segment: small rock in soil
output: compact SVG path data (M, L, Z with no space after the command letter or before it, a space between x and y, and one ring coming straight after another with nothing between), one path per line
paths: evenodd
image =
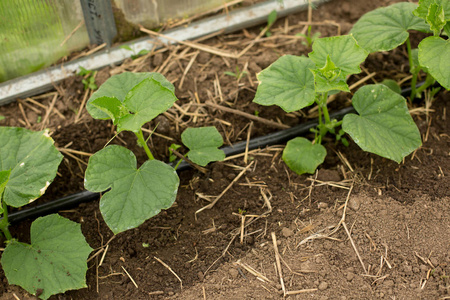
M384 286L385 287L393 287L394 285L394 281L392 280L386 280L386 282L385 280L383 284Z
M159 67L161 65L163 61L163 57L162 53L156 53L153 58L152 65L153 63L153 67Z
M319 290L324 290L328 288L328 283L326 282L321 282L318 287Z
M202 51L202 53L201 51L197 57L197 59L198 63L203 64L205 64L210 60L211 56L208 52L206 52Z
M339 172L336 170L320 169L318 173L317 179L323 181L332 181L337 182L341 181L341 178Z
M355 275L353 273L349 272L348 271L346 278L348 281L352 281Z
M294 233L291 229L284 227L282 229L282 235L285 237L289 237L293 235L294 235Z
M161 115L156 118L155 119L156 124L158 124L157 127L157 131L162 134L168 134L170 131L170 123L167 119L167 118Z
M323 202L319 202L318 204L318 208L320 209L324 209L328 208L328 203Z
M303 271L314 271L316 270L315 266L312 262L308 260L309 261L304 262L300 264L300 269Z
M359 197L351 197L348 202L348 207L353 210L355 211L359 210L361 203L361 201Z
M229 271L230 276L233 278L237 278L239 274L239 272L234 268L230 268Z
M200 270L197 274L198 279L201 281L203 281L204 277L204 275Z
M252 60L249 64L249 66L248 66L250 70L256 73L258 73L262 70L260 66L259 66L253 61Z

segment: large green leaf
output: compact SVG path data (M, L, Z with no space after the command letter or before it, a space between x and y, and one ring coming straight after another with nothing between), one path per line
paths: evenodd
M81 232L80 225L55 214L39 218L32 223L30 235L31 244L21 243L15 240L8 243L1 257L1 263L4 271L9 283L18 285L22 287L30 293L37 296L42 299L46 299L55 294L64 292L68 290L86 287L85 279L87 268L87 258L89 254L93 249L87 244L84 237Z
M405 99L382 84L376 85L367 85L359 89L355 94L352 100L354 107L359 114L348 114L344 117L342 127L363 150L374 153L393 160L397 162L401 162L403 158L419 147L421 144L421 138L420 133L411 116L408 110Z
M145 79L129 91L122 105L132 113L122 115L117 122L117 131L120 132L126 130L134 132L138 132L143 124L150 121L157 116L170 108L177 99L173 92L164 86L158 81L153 78Z
M284 55L267 68L258 74L258 78L260 82L255 97L253 101L262 105L277 105L287 112L299 110L314 103L315 97L314 77L310 69L316 68L314 64L309 58L289 55Z
M209 162L214 161L223 161L225 157L223 150L218 149L223 143L223 139L222 137L215 127L203 127L199 128L188 128L182 133L181 138L184 145L190 149L190 150L187 154L189 158L195 163L202 166L206 166Z
M419 52L418 56L420 65L421 65L427 68L429 73L444 87L447 89L450 89L450 39L445 40L439 37L428 37L420 42L419 47Z
M59 165L62 159L62 155L58 151L53 144L52 138L48 135L48 131L34 132L23 128L7 127L0 127L0 171L11 170L8 183L7 183L4 191L3 200L9 205L15 207L19 207L29 203L41 196L53 180L56 174Z
M110 188L112 189L102 196L100 203L100 210L106 223L115 234L138 226L148 219L158 214L163 209L169 208L175 200L179 182L179 178L173 168L158 160L148 160L138 169L135 155L129 150L117 145L111 145L91 155L85 175L85 189L94 192L102 192Z
M150 73L146 72L138 73L125 72L120 74L112 76L104 83L101 86L90 98L87 103L86 108L90 114L95 119L110 119L109 115L90 104L94 100L103 96L117 98L120 102L124 101L129 91L145 79L153 78L166 88L173 92L176 91L174 87L162 74L151 72Z
M1 215L4 211L2 203L3 193L4 189L6 188L6 184L8 183L11 172L10 170L6 170L4 171L0 171L0 213Z
M401 2L389 6L376 9L364 15L356 22L351 31L360 46L371 52L392 50L405 42L409 35L408 30L416 30L424 32L430 32L428 24L423 20L417 16L413 15L413 11L418 7L415 3Z
M319 144L313 144L305 138L301 137L297 137L289 141L284 149L282 157L283 159L290 169L300 175L304 173L314 173L317 167L323 162L325 158L327 153L325 147Z
M335 67L341 70L344 77L351 74L356 74L361 72L360 65L366 58L368 54L367 51L359 46L353 36L349 35L345 35L343 36L339 36L316 39L316 40L312 46L312 51L309 55L310 59L315 63L318 68L324 67L327 63L327 57L329 56Z
M0 200L2 199L2 195L5 188L6 188L6 184L8 183L10 177L11 171L12 170L7 170L3 171L0 171ZM1 210L1 206L0 208Z

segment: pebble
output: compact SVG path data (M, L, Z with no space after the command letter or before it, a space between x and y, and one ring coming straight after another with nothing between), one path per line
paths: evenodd
M282 235L285 237L289 237L295 234L294 233L291 229L290 229L286 227L283 227L282 230Z
M321 282L318 287L319 290L324 290L328 288L328 283L326 282Z
M154 67L158 67L162 64L163 60L163 56L162 53L156 53L153 58L153 62L152 63Z
M315 269L313 263L312 264L309 260L307 261L306 261L300 264L300 270L305 271L315 271Z
M239 272L234 268L230 268L229 271L230 276L233 278L237 278L239 274Z
M337 182L341 181L341 178L339 172L336 170L320 169L318 174L317 179L323 181L332 181Z
M352 281L353 280L355 275L353 273L349 272L348 272L346 277L347 281Z
M348 207L353 210L355 211L359 210L361 202L359 198L357 197L351 197L348 202Z
M320 209L324 209L328 208L328 203L323 202L319 202L318 204L318 208Z
M385 287L393 287L394 285L394 281L392 280L385 280L383 284Z
M198 279L201 281L203 281L204 277L204 275L200 270L197 274Z
M170 123L165 116L158 116L155 120L156 124L158 124L157 129L158 132L162 134L168 134L170 131Z

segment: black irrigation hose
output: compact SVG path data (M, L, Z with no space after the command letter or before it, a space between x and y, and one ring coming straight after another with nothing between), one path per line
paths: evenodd
M100 194L87 191L83 191L78 193L33 207L10 213L8 217L11 224L12 223L19 222L29 218L34 218L56 212L62 210L72 208L82 203L92 201L99 198ZM248 150L266 147L272 145L285 143L289 140L301 135L308 133L311 129L318 125L318 121L310 121L290 128L269 134L265 136L255 138L250 140L248 144ZM221 148L225 153L226 156L230 156L242 153L244 152L247 145L247 141L243 141L232 146L228 146ZM340 120L346 114L351 113L355 111L353 107L347 107L330 115L330 117ZM177 167L177 173L191 168L189 164L184 161ZM401 93L405 97L410 94L412 88L404 88ZM417 87L421 86L424 82L417 84Z

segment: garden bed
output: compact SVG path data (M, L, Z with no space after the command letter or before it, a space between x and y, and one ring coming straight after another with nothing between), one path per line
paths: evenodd
M94 250L88 263L87 288L55 296L51 299L144 299L153 298L210 299L277 299L283 296L279 277L283 277L285 289L299 299L390 299L436 299L449 297L450 251L449 152L449 127L447 119L448 92L440 92L434 101L412 103L410 109L422 135L423 145L401 164L363 152L352 142L349 147L328 143L326 161L313 176L298 176L287 168L281 159L283 145L273 146L209 165L207 175L194 170L180 172L180 187L175 205L139 227L114 236L103 221L98 209L98 200L59 213L81 224L86 240ZM318 115L311 110L288 114L276 107L265 107L252 103L257 85L256 74L284 54L306 55L310 50L295 34L304 30L307 12L278 20L272 28L270 37L260 36L260 27L220 36L201 42L226 53L238 53L250 44L255 44L238 59L212 54L188 46L170 46L115 67L101 70L95 75L98 86L112 75L126 71L160 71L174 84L178 100L175 107L145 126L150 131L157 128L149 143L157 158L167 161L169 144L180 143L180 134L186 127L215 126L221 133L227 146L314 119ZM93 120L82 106L90 91L85 91L80 77L72 77L55 87L55 91L0 107L0 115L7 117L0 125L25 127L36 130L50 128L54 140L65 156L57 177L45 194L34 205L82 191L84 172L89 155L103 148L116 135L111 122ZM325 36L348 33L353 24L364 12L399 1L375 1L363 3L342 0L324 4L313 12L314 30ZM391 52L372 54L363 66L363 73L350 77L350 82L374 83L389 78L399 81L408 76L408 60L402 47ZM319 231L337 225L344 214L346 225L361 258L361 264L343 226L328 238L313 240L301 245L301 241ZM145 159L145 152L136 145L134 135L122 133L110 142L131 147L141 164ZM8 285L2 272L1 299L28 298L21 289ZM21 223L13 229L13 235L24 241L28 241L30 220ZM196 212L209 203L205 200L220 194L232 183L230 188L212 209ZM350 105L346 96L339 96L330 104L331 112ZM283 274L277 273L272 231L276 238ZM248 115L258 116L273 123L249 119ZM233 181L251 162L250 167L238 181ZM244 215L247 223L241 236L241 223ZM222 107L232 108L235 112L226 112ZM239 116L236 111L248 113ZM234 72L236 77L224 73Z

